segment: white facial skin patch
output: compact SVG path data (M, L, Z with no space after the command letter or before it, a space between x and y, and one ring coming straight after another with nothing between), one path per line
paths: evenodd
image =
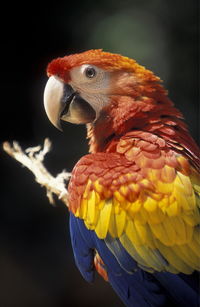
M110 72L107 72L100 68L93 65L85 64L78 67L73 68L70 73L71 80L69 83L81 96L85 100L95 109L96 113L96 117L98 117L100 110L109 103L108 91L110 87ZM87 69L93 68L95 72L93 77L87 77Z

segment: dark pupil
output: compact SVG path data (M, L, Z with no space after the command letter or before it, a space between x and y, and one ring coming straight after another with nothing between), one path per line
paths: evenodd
M89 78L93 78L96 74L96 72L94 68L92 67L88 67L86 70L86 76Z

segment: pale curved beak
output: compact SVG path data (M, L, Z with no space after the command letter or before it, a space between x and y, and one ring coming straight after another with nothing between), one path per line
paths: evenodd
M94 121L96 117L96 113L95 111L88 102L81 98L78 92L73 89L72 86L61 81L54 76L51 76L47 82L44 92L44 107L48 117L51 123L57 128L62 131L61 125L60 123L60 119L73 123L78 124L85 124Z
M60 123L60 115L62 111L62 106L63 108L61 101L63 96L64 88L64 83L52 76L48 79L44 92L44 107L47 115L50 121L54 126L60 130L62 130Z

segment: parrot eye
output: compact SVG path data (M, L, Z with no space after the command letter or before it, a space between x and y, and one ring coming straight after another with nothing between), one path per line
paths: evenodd
M91 88L91 90L94 90L94 88L98 88L99 89L104 83L102 82L106 82L107 78L104 70L91 64L83 64L83 65L72 68L70 72L71 81L73 85L74 86L80 89L81 86L84 86L86 90L86 86Z
M96 70L93 68L95 67L89 66L85 69L85 73L86 77L90 78L94 78L96 75Z

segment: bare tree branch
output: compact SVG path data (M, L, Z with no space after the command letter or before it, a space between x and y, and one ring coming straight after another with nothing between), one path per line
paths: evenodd
M22 149L19 144L15 142L11 145L10 143L6 142L3 143L3 147L4 151L8 153L12 157L30 170L35 176L35 180L42 186L46 187L46 193L50 203L54 204L53 194L56 194L68 207L67 199L68 193L66 187L66 181L68 181L70 177L70 173L69 173L64 170L55 177L51 175L45 167L43 163L45 155L51 150L51 142L47 137L44 141L43 147L39 145L39 146L28 148L24 151Z

